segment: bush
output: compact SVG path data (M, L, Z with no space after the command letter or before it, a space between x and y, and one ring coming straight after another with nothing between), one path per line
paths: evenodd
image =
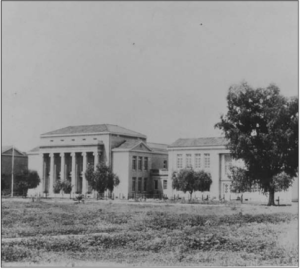
M53 188L54 193L60 193L60 192L62 188L62 182L61 184L60 180L58 180L54 183Z
M72 188L74 186L72 186L70 181L68 180L66 180L62 182L61 184L62 186L62 190L65 192L63 193L70 194L72 190Z

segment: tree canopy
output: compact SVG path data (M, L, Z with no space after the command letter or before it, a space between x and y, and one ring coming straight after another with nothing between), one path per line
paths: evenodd
M103 193L107 190L111 191L112 192L115 186L119 185L120 181L118 176L111 171L111 168L103 163L101 163L97 165L95 171L92 165L88 164L85 173L86 178L93 190L96 190L99 194Z
M227 97L228 109L227 115L221 115L221 121L214 126L221 129L228 140L228 147L233 158L240 159L244 161L248 179L255 181L259 184L260 188L269 193L269 205L274 205L274 193L277 188L278 191L277 176L285 173L290 179L287 185L285 176L285 183L280 186L285 189L292 184L292 178L296 176L298 171L298 97L288 98L281 95L278 87L272 84L266 88L260 88L254 89L244 82L240 84L230 87Z
M208 191L210 190L210 186L212 183L211 175L202 170L200 171L194 171L194 170L190 168L185 168L187 169L182 169L178 172L173 172L172 179L172 187L177 190L182 191L185 193L188 192L192 195L193 192L198 191L205 192L203 191Z
M37 171L25 169L16 175L16 184L18 193L23 195L26 196L27 196L27 192L29 188L35 188L39 185L40 181L40 178L37 172Z

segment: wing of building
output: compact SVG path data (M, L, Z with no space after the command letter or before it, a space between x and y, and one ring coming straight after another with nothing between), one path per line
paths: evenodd
M182 191L176 191L172 189L172 173L181 169L191 167L196 170L203 170L211 174L212 184L209 192L202 193L198 192L194 193L194 196L200 198L209 196L212 199L226 199L224 200L236 199L240 194L231 193L231 181L228 176L230 165L243 166L243 162L234 160L230 157L230 152L227 148L227 143L228 143L224 137L207 137L205 138L196 138L190 139L186 138L177 140L168 147L169 172L168 181L166 185L165 192L168 196L174 196L188 197L188 193L184 194ZM267 196L254 187L253 192L244 194L244 200L259 201L263 202L267 201ZM276 193L276 198L279 197L280 201L290 203L292 198L292 191L291 188L285 192Z

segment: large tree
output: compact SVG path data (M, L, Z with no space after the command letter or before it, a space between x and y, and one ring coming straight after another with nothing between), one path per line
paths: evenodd
M228 106L228 110L227 114L221 116L221 121L214 126L223 131L228 141L228 147L234 159L243 159L245 166L247 173L247 178L258 184L261 189L265 192L269 192L269 200L268 205L274 205L274 197L275 191L279 190L278 179L284 172L289 178L288 185L285 178L285 184L281 184L282 190L286 190L292 183L293 178L297 175L298 169L298 98L287 98L281 95L278 87L272 84L266 88L261 88L253 89L246 82L230 87L227 97Z
M190 197L192 197L192 193L196 191L202 191L200 192L208 191L210 190L210 186L212 182L211 175L202 170L200 171L195 171L191 168L185 168L187 169L182 169L178 172L173 172L172 179L172 185L173 189L175 189L179 191L183 191L184 193L188 192L190 193Z
M85 173L86 178L93 190L97 191L99 194L104 193L107 189L111 192L113 192L114 187L118 185L119 185L120 181L118 176L111 171L111 168L103 163L101 163L97 165L95 170L94 170L92 165L88 165L86 170Z
M40 178L37 172L37 171L25 169L16 175L16 184L18 193L21 194L26 197L28 189L32 188L36 188L39 184L40 182Z

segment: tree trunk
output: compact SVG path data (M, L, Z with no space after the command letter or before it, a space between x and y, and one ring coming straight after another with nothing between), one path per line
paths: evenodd
M192 201L192 194L193 192L191 190L190 195L190 201Z
M274 202L275 194L275 190L274 188L270 188L269 193L269 197L268 206L275 206L275 200Z

